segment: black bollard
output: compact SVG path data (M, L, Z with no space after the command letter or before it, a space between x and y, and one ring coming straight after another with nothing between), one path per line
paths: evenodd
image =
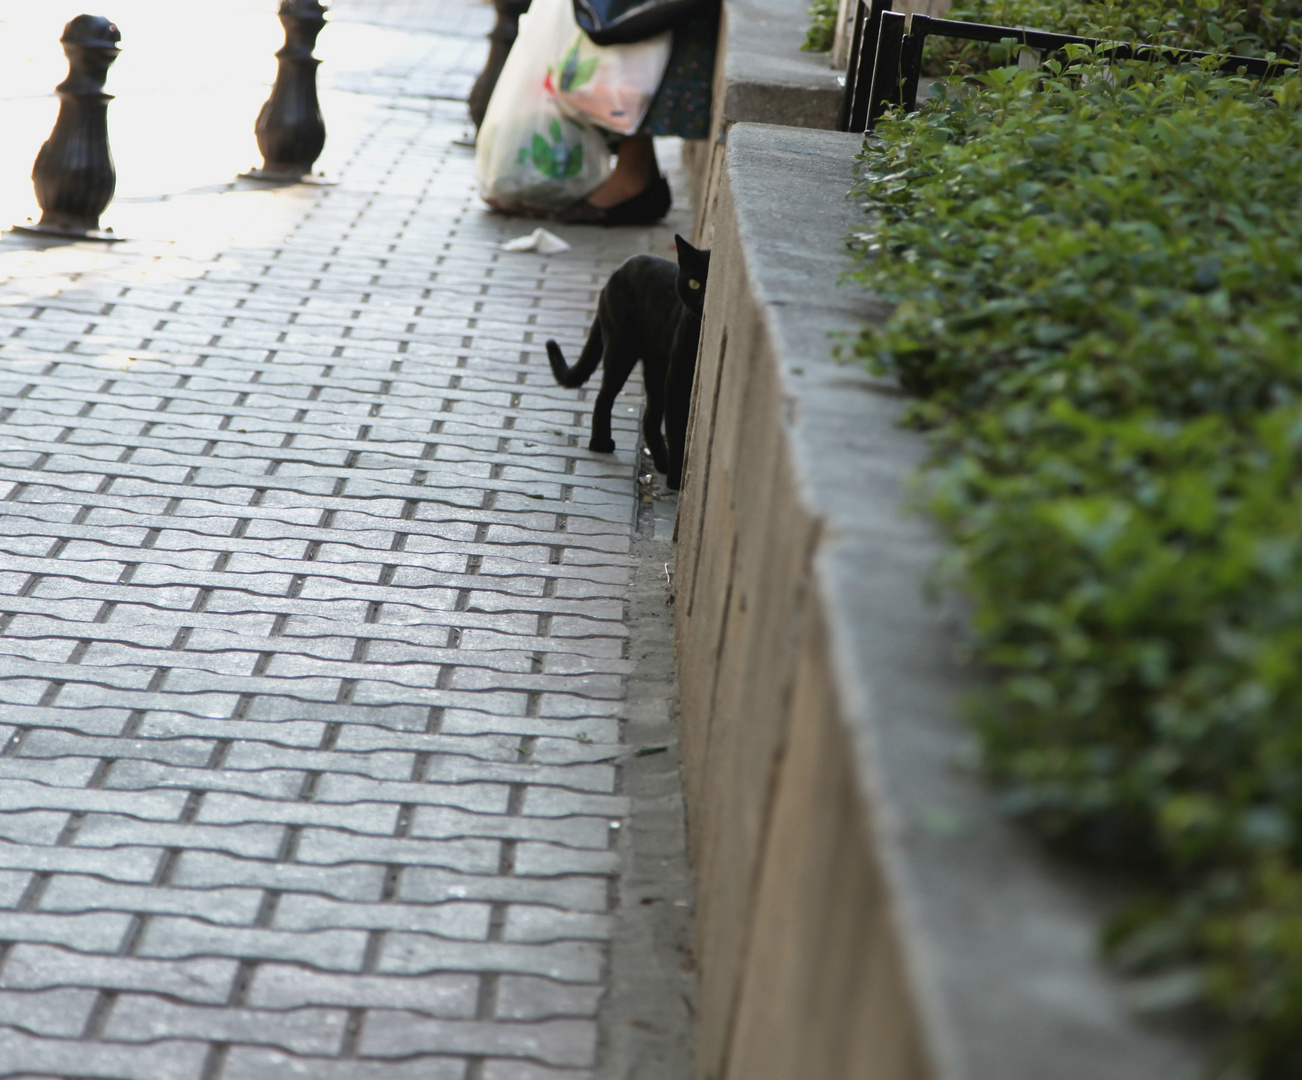
M317 0L282 0L278 15L286 33L286 44L277 52L278 74L270 96L260 111L255 126L258 147L264 158L263 167L244 175L267 180L299 180L309 177L314 163L324 148L326 131L317 96L316 71L320 62L311 54L318 35L325 24L326 8Z
M528 11L531 0L494 0L497 22L489 34L490 50L484 69L476 79L468 98L470 115L477 132L482 124L491 96L508 54L517 37L519 17Z
M107 104L113 97L102 90L110 67L119 54L120 30L107 18L80 14L66 25L60 40L70 64L69 77L55 89L61 103L53 131L38 153L32 173L37 200L43 212L39 224L20 226L24 230L74 237L115 240L110 231L100 232L98 219L114 197L116 177L107 134Z

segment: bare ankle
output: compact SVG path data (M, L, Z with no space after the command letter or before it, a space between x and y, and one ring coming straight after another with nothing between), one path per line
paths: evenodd
M593 206L599 208L608 208L633 198L647 188L649 181L616 173L588 197L587 201Z

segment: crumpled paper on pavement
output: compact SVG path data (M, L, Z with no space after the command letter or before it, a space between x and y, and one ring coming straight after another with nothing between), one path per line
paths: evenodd
M510 252L537 252L543 254L556 254L571 250L571 245L559 237L541 227L536 229L530 234L512 239L499 245L502 250Z

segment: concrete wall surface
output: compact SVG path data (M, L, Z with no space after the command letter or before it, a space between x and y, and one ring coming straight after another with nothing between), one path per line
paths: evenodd
M703 147L693 149L690 164L692 170L697 242L708 244L729 130L734 123L751 122L826 129L836 128L844 92L841 73L832 69L829 56L801 51L809 23L808 0L725 0L715 67L710 141Z
M962 762L973 759L957 701L976 677L956 660L964 646L961 608L927 603L922 584L942 548L925 518L904 512L907 481L925 451L923 439L896 426L902 401L891 386L832 356L835 339L889 313L884 304L837 278L848 268L843 237L865 220L846 198L859 138L845 134L739 123L731 130L721 186L684 488L680 501L675 605L690 839L697 878L700 991L696 1077L703 1080L1175 1080L1198 1073L1201 1048L1184 1037L1140 1022L1126 1007L1126 987L1097 960L1098 925L1117 899L1115 886L1076 867L1060 864L998 812L995 795Z

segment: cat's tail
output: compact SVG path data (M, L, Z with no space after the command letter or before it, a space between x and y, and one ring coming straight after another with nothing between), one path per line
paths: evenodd
M555 340L547 340L546 347L548 357L554 376L559 384L568 388L577 388L585 384L600 362L603 351L603 341L599 323L594 321L591 331L578 360L572 368L566 364L561 348Z

